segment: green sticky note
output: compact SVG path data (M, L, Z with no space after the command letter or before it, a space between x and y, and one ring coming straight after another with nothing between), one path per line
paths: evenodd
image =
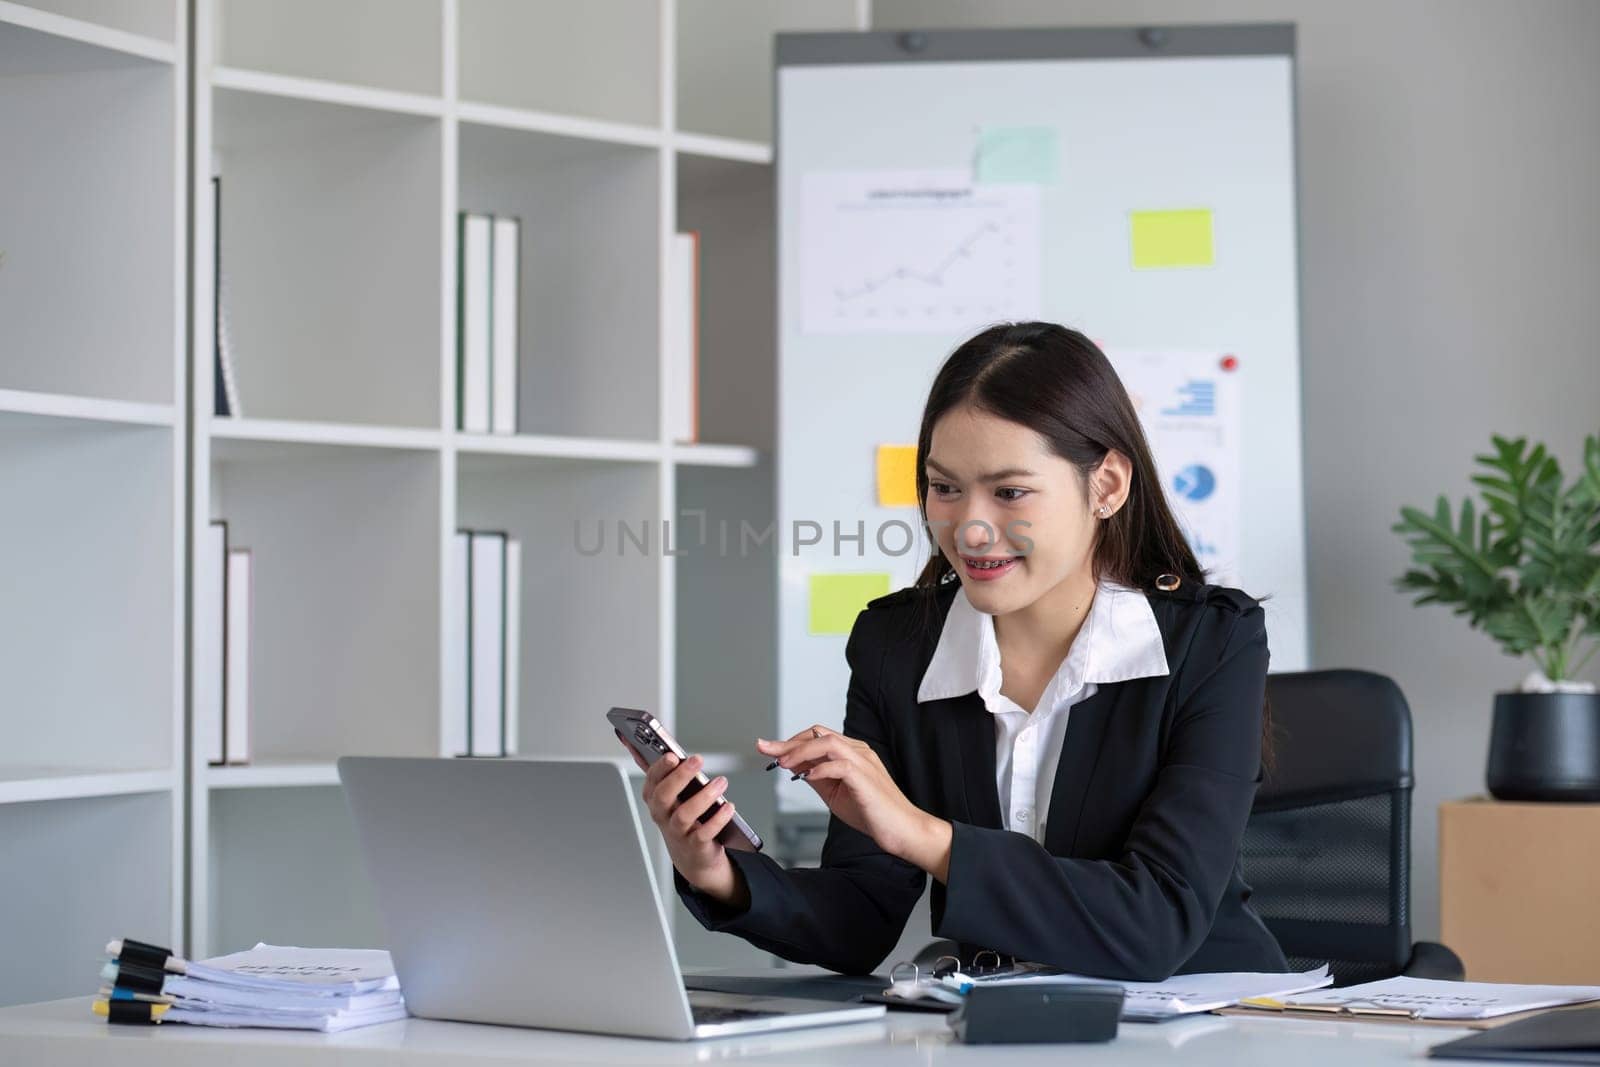
M1054 184L1059 179L1059 147L1056 129L1048 126L986 127L980 133L976 154L974 179L976 183Z
M809 576L809 634L816 635L849 634L857 616L870 600L888 594L891 581L889 573L817 573Z
M1182 210L1135 211L1130 214L1130 231L1132 266L1136 269L1156 269L1206 267L1214 265L1213 223L1211 209L1186 209Z

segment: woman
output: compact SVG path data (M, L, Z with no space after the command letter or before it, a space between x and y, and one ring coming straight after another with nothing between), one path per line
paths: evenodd
M842 733L820 723L784 741L757 741L757 749L813 788L832 812L820 869L785 869L763 854L726 851L713 840L732 815L731 803L703 825L697 821L727 786L724 777L680 804L678 796L701 762L660 760L645 778L644 799L668 846L682 900L701 922L791 960L862 974L884 962L931 875L933 930L960 943L964 960L982 950L1118 980L1160 980L1178 972L1287 970L1277 942L1249 906L1238 853L1264 758L1267 643L1261 606L1238 590L1208 585L1163 495L1134 407L1106 358L1084 335L1051 323L1022 323L989 328L954 351L932 384L918 440L918 491L935 552L914 586L872 601L856 620L845 649L851 672Z

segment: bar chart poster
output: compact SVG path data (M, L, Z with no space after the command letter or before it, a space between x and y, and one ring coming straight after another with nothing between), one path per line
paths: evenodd
M1241 499L1240 487L1242 414L1239 359L1234 355L1200 351L1133 351L1110 349L1106 353L1127 390L1140 419L1156 465L1160 485L1210 583L1239 586Z

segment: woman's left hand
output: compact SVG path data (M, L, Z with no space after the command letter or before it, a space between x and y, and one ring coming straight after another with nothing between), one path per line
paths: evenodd
M814 725L784 741L757 740L757 750L777 760L779 767L802 776L837 818L870 837L886 852L915 864L942 880L948 865L950 825L913 805L896 784L873 749L864 742L840 734L824 726Z

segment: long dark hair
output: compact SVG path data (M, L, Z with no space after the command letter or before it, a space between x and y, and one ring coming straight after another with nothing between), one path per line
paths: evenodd
M919 430L916 476L919 504L932 555L915 582L920 587L940 585L955 573L926 523L928 480L925 467L935 423L952 409L966 405L1029 428L1040 434L1053 452L1073 464L1086 482L1113 448L1129 459L1133 474L1126 504L1097 527L1090 558L1095 580L1108 579L1134 589L1150 588L1163 573L1202 583L1206 577L1165 498L1143 430L1126 389L1102 351L1082 333L1048 322L997 324L966 341L949 356L933 382Z
M928 488L926 465L935 423L953 408L968 406L1035 430L1053 451L1077 468L1085 484L1113 448L1124 455L1132 466L1131 490L1123 507L1097 525L1090 559L1095 578L1142 590L1154 587L1157 577L1168 574L1203 584L1206 576L1167 501L1140 421L1129 395L1104 353L1082 333L1051 322L1022 322L992 326L959 346L946 360L931 387L919 429L916 470L919 507L931 547L930 558L914 583L918 588L937 587L955 578L953 566L940 550L925 513ZM1269 703L1263 709L1262 755L1265 766L1272 768L1272 723Z

